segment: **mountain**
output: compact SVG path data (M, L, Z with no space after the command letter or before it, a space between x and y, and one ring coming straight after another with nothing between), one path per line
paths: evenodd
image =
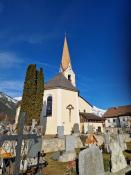
M16 103L17 103L17 100L13 98L2 92L0 92L0 98L4 98L11 102Z
M21 101L22 99L21 95L20 97L15 97L13 98L14 100Z
M95 107L97 106L93 106L92 111L94 114L100 117L102 117L105 112L107 111L102 109Z
M6 94L2 92L0 92L0 120L3 120L7 115L7 120L12 121L15 119L16 107L18 101L14 99Z

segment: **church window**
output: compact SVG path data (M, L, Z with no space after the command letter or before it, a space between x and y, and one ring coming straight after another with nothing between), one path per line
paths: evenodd
M51 116L52 114L52 96L49 96L47 99L47 108L46 112L47 116Z
M69 73L68 78L68 80L72 81L71 80L71 75Z

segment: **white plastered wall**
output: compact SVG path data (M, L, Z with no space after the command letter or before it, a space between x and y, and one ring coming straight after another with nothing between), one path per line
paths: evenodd
M64 134L67 135L71 134L71 132L73 128L74 124L76 124L76 122L79 126L80 122L79 115L78 96L78 92L66 90L62 89L62 123L64 127ZM70 117L69 114L69 109L67 109L67 106L69 105L73 106L74 109L71 110L71 115ZM71 117L71 121L69 118Z
M79 110L80 112L84 112L84 109L86 113L91 113L92 112L92 108L83 98L79 97Z
M71 134L72 129L75 123L78 123L79 126L80 122L79 115L78 92L66 90L64 89L52 89L50 90L46 90L44 91L43 106L42 114L41 115L43 126L45 129L45 134L48 135L53 135L57 134L57 126L64 126L64 134L67 135ZM46 117L46 108L47 100L48 96L52 96L52 116L50 116ZM71 110L71 122L69 119L69 111L67 108L68 105L72 105L74 109Z
M73 68L68 67L63 73L66 78L68 79L68 75L71 75L71 82L73 86L76 86L75 79L75 74L72 69Z

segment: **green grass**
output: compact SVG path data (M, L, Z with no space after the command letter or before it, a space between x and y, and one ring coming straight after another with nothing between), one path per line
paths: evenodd
M50 153L46 154L46 160L48 163L47 167L45 168L44 168L43 172L44 170L44 175L76 175L76 173L74 171L72 172L69 171L69 173L66 173L67 167L67 163L60 162L53 160L52 161L52 157L53 153Z
M105 172L108 171L110 171L110 154L104 153L103 152L103 156L104 168Z

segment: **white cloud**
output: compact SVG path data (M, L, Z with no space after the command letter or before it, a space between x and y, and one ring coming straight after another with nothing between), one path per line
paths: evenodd
M8 68L13 67L22 63L22 60L15 55L15 54L8 52L0 52L0 68Z

